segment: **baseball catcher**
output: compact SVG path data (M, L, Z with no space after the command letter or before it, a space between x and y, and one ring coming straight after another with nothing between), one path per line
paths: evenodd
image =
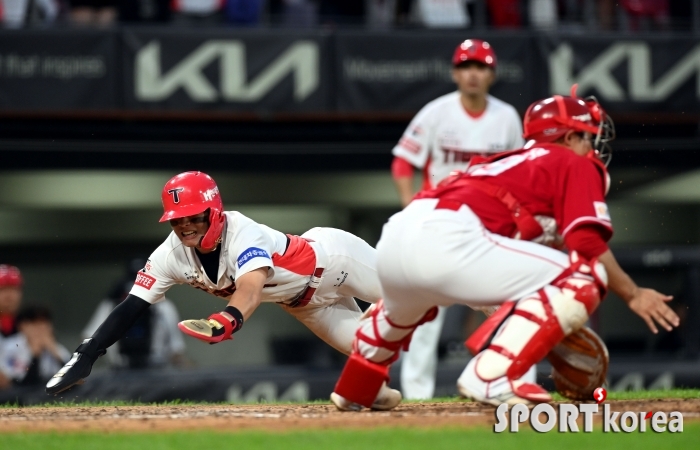
M378 245L377 268L385 298L361 324L356 334L354 349L330 399L340 410L357 410L373 404L400 349L408 344L417 325L433 318L438 307L459 303L474 307L501 305L465 342L474 355L457 382L458 391L464 396L493 405L550 402L552 397L540 385L520 379L532 365L544 358L563 339L581 328L610 288L656 332L655 322L668 329L678 325L678 318L666 303L672 298L654 290L641 288L622 270L606 243L612 235L612 224L604 198L610 183L605 164L609 157L608 143L614 136L613 122L594 98L578 99L573 88L571 97L557 95L531 104L524 117L524 138L531 141L522 149L487 158L473 158L467 171L432 190L418 194L406 209L389 218ZM544 230L536 216L553 217L569 254L530 241L539 239Z

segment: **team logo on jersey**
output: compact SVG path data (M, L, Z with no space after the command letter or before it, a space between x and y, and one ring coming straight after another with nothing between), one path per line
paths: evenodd
M155 284L156 280L155 278L147 274L140 272L138 272L136 277L135 284L144 288L148 290Z
M597 218L609 221L611 221L611 219L607 205L603 202L594 201L593 203L596 215Z
M183 191L185 189L183 188L174 188L167 191L167 192L173 196L173 202L177 205L180 201L179 197L179 193Z
M265 250L255 247L251 247L242 252L238 257L237 262L238 268L240 268L245 264L251 260L257 257L262 257L270 259L269 255Z

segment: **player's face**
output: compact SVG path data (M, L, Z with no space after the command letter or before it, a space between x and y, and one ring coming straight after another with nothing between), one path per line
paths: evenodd
M208 218L210 213L207 211L199 214L178 219L173 219L169 221L171 226L178 237L185 246L190 247L197 247L209 228Z
M484 64L476 62L470 62L453 69L452 75L454 81L457 85L458 89L463 95L472 96L485 96L488 92L495 78L494 70Z
M571 131L567 133L568 139L567 145L577 154L581 156L585 156L593 149L592 142L592 137L591 133L585 132L573 132Z
M22 297L22 290L17 287L5 286L7 287L0 287L0 315L1 313L13 315L16 314L20 306Z

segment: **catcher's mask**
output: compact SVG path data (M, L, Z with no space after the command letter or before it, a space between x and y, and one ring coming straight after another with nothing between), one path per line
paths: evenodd
M604 110L596 98L592 96L581 99L576 96L577 85L575 83L571 89L571 97L556 95L531 104L526 112L523 123L524 129L523 137L527 140L533 140L537 142L552 142L556 141L569 131L589 132L593 137L592 144L595 156L607 167L612 156L612 150L609 144L615 137L615 128L612 119Z

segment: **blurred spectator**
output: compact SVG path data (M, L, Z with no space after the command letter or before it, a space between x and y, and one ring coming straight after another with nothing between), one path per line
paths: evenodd
M351 24L358 25L364 23L365 11L365 2L362 0L319 0L319 14L322 24L327 26L340 25L346 25Z
M531 27L541 29L549 29L556 28L558 24L558 17L557 0L530 0L528 3L528 17Z
M22 299L22 288L23 280L20 272L17 267L9 265L0 265L0 341L5 337L15 334L17 330L15 317L20 307Z
M17 333L3 340L0 346L0 371L16 385L29 386L45 384L70 358L71 354L67 349L57 342L54 335L50 312L47 308L39 306L28 306L18 313L16 319Z
M22 285L23 281L19 269L13 266L7 265L0 265L0 356L2 353L2 345L5 337L11 336L16 333L16 314L20 306L22 297ZM4 389L11 386L12 380L5 375L0 370L0 389Z
M617 3L612 0L597 0L597 13L599 28L603 30L612 30L615 24L616 10Z
M105 27L111 25L116 21L118 0L70 0L70 21L74 24L80 26L90 26Z
M57 0L0 0L0 19L4 27L9 28L20 28L30 26L49 24L54 22L59 12L59 5Z
M159 23L168 22L171 17L171 0L119 0L119 21L127 23L139 22L148 23Z
M366 0L366 22L369 28L374 29L391 29L396 21L398 3L397 5L397 0Z
M222 11L226 0L173 0L171 5L173 13L173 24L181 25L207 26L221 23L223 20L223 15Z
M521 11L521 0L488 0L488 7L492 26L496 28L516 28L522 26Z
M275 25L281 25L287 27L298 27L309 28L318 25L318 4L313 0L268 0L267 5L271 23Z
M224 9L227 22L234 25L243 26L255 26L259 24L261 17L263 4L263 0L226 0Z
M132 369L162 367L170 366L183 367L191 365L184 354L185 348L184 340L177 326L180 319L176 308L172 302L167 298L147 309L127 332L125 336L107 350L107 358L113 368L128 368ZM137 272L144 267L147 261L143 259L135 259L130 262L124 275L116 284L106 299L99 304L92 317L82 332L84 338L90 337L104 321L114 307L124 300L133 286Z
M629 24L628 28L632 31L644 30L645 31L649 29L652 23L656 28L663 29L667 27L669 23L669 7L668 0L621 0L620 5L624 9Z
M417 0L416 4L418 21L427 27L432 28L464 28L469 26L471 22L466 6L467 0Z

